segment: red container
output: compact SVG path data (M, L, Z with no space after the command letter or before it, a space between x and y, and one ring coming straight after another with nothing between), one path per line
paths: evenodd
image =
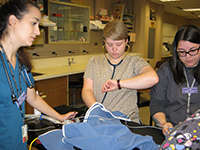
M58 17L62 17L62 14L58 14L56 13L51 15Z

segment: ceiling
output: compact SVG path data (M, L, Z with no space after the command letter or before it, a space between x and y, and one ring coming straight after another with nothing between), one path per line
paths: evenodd
M200 11L198 12L185 12L180 9L183 8L200 8L200 0L183 0L175 2L161 2L158 0L149 0L152 2L158 4L163 4L164 6L164 11L175 15L183 17L189 19L200 19L198 16L199 14L200 16Z

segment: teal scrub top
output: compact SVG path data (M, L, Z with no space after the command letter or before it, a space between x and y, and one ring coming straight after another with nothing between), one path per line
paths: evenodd
M18 108L16 104L13 104L11 97L12 92L11 91L5 71L3 65L1 58L0 61L0 110L0 142L0 149L5 150L25 150L27 145L27 142L23 143L22 140L22 127L24 124L21 113L20 108ZM5 55L1 52L11 81L11 83L13 87L15 95L18 97L17 90L7 62L5 58ZM14 75L16 80L19 91L20 91L19 74L18 60L17 60L15 69L11 66ZM22 93L24 91L27 95L27 86L25 81L22 75L21 76ZM22 104L22 109L24 116L25 114L25 100ZM28 73L31 80L34 81L33 77L31 73Z

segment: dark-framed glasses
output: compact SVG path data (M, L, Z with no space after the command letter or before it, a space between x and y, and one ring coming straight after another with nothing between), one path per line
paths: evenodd
M198 48L194 49L193 49L187 52L185 51L180 50L182 51L177 51L177 54L181 57L185 57L188 53L190 56L194 56L198 54L199 53L200 45Z

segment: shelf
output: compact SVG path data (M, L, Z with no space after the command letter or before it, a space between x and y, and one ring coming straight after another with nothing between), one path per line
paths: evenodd
M134 32L134 30L130 29L128 29L128 32Z
M124 16L135 16L133 14L125 13L124 12Z
M49 19L54 22L56 23L56 27L50 27L48 31L49 33L49 43L71 43L69 42L76 43L74 42L81 43L88 43L90 40L90 29L89 31L90 24L89 15L90 11L90 7L85 5L73 4L65 2L55 1L49 1ZM79 41L79 39L84 39L83 41Z
M128 29L128 32L134 32L134 15L132 14L124 13L123 18L124 25L125 23Z
M84 16L78 17L72 17L66 16L68 17L64 17L52 16L52 15L49 17L53 20L58 20L58 19L62 20L75 21L82 21L89 20L83 17Z
M135 24L132 22L126 21L122 21L126 24Z

